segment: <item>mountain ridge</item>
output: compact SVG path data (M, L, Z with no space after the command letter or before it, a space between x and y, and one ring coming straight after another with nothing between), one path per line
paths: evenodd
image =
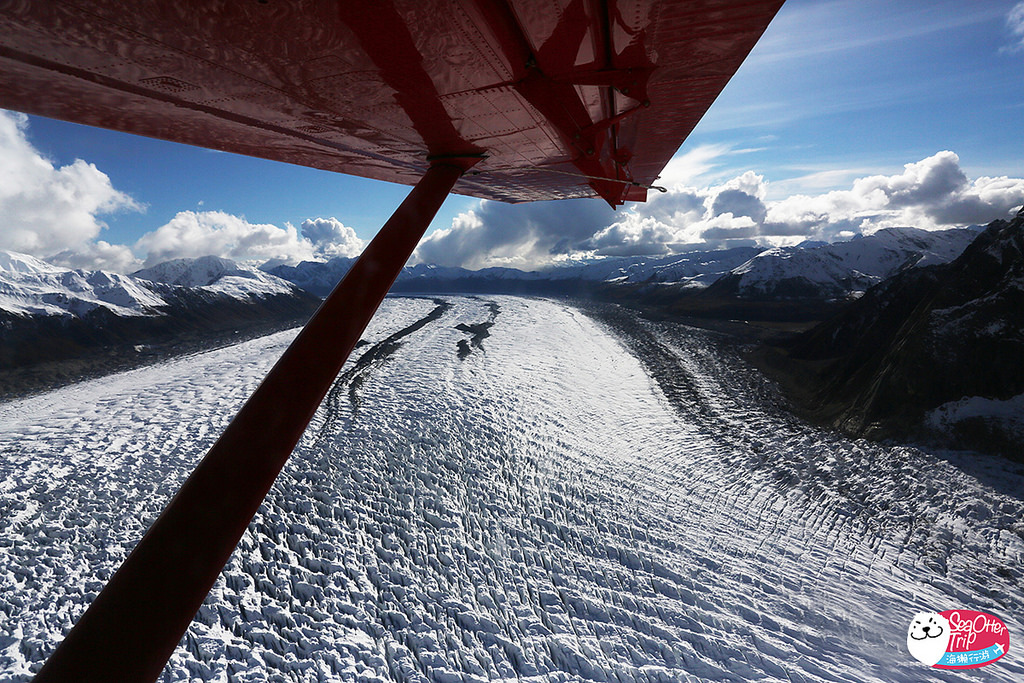
M588 297L634 307L649 315L678 319L696 317L758 343L773 338L772 329L802 329L833 315L786 346L788 368L775 376L798 374L807 384L795 393L817 407L804 413L845 432L874 437L920 435L926 422L958 443L979 443L971 434L988 433L986 445L1007 440L988 417L994 411L1011 413L1024 394L1024 376L1018 389L999 391L983 388L957 394L933 383L952 374L949 368L935 373L934 348L943 348L960 366L981 377L985 368L953 342L960 338L976 340L985 331L1019 335L1024 319L994 317L975 301L995 297L1016 302L1013 292L1024 291L1024 275L994 293L990 281L1024 254L1024 237L1006 234L1011 227L1020 232L1023 219L1020 213L1012 222L996 221L979 234L975 227L936 231L892 227L851 241L769 249L747 247L649 258L619 257L536 271L499 267L476 270L420 264L404 268L393 290L397 293L500 293ZM74 379L75 373L98 371L187 348L301 322L320 300L344 275L356 259L343 258L259 270L214 256L167 261L129 275L59 268L29 256L0 251L0 376L0 394L38 367L43 380ZM1024 346L1012 346L1010 355L994 347L983 354L984 362L1011 365ZM925 317L936 340L927 345L896 333L920 328ZM922 308L924 299L943 304ZM925 406L920 396L934 397Z
M799 298L812 299L842 299L858 296L870 286L906 268L925 263L940 263L954 259L978 233L972 228L929 231L916 228L889 228L845 242L816 243L780 248L738 247L654 257L616 257L531 271L496 266L479 270L421 264L404 267L391 291L403 292L571 293L592 292L597 286L663 284L698 290L706 289L713 295L757 299ZM355 259L336 258L326 262L303 262L295 266L277 266L267 271L315 294L325 296L347 271Z
M1024 404L1024 326L1024 208L1010 221L993 221L953 262L908 269L873 287L835 316L801 335L787 350L790 363L803 364L804 391L789 392L811 417L848 433L873 438L917 438L1023 458L1024 416L1018 408Z
M319 299L272 275L221 258L186 259L131 275L57 267L28 255L0 251L0 399L150 362L182 352L193 351L304 322L319 304ZM190 286L173 283L186 280Z

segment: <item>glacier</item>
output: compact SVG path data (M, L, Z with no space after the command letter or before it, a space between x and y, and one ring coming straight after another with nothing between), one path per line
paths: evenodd
M906 628L916 612L965 607L998 615L1015 639L1024 633L1024 473L1004 459L853 440L806 425L789 414L772 386L746 365L731 344L714 333L673 323L648 321L613 306L574 306L562 301L504 296L388 297L163 672L160 681L798 681L961 681L961 673L924 668L905 651ZM29 681L295 334L293 330L0 404L0 680ZM988 681L1023 680L1024 664L1012 644L1009 655L983 670Z

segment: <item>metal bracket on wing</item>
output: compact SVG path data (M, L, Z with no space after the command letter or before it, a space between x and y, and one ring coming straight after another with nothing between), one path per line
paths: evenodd
M566 160L579 171L578 176L613 207L640 198L647 193L638 183L634 183L626 166L631 158L629 150L618 150L617 124L638 110L619 112L615 100L618 92L642 105L648 100L648 84L655 67L645 49L642 35L634 35L616 50L611 39L611 25L620 25L610 16L608 6L589 13L582 0L573 0L559 11L560 20L540 38L527 32L512 6L498 0L477 0L470 4L480 17L481 24L488 28L496 46L508 65L510 77L502 86L510 86L544 118L548 129L560 137L570 159L548 159L548 163L565 165ZM602 120L595 123L590 106L584 101L580 87L595 86L607 88L602 106ZM576 66L579 49L588 38L598 47L593 66Z
M651 104L646 98L647 82L654 68L610 69L550 76L540 69L532 57L526 64L527 75L513 84L522 96L534 106L563 137L568 145L580 155L571 160L596 193L614 207L624 202L640 198L637 192L627 191L634 185L627 167L632 155L628 149L618 149L614 127ZM576 89L580 85L593 85L629 91L628 98L643 97L636 106L597 122L592 120ZM606 143L610 151L604 155Z
M588 72L581 72L573 73L563 77L553 76L553 80L569 83L573 85L582 85L605 86L613 88L618 92L639 102L647 101L647 84L654 68L627 68L625 69L605 69Z

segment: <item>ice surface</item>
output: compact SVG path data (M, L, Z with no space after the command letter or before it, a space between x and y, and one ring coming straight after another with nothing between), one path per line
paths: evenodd
M906 626L917 611L965 607L999 615L1018 638L1022 631L1024 534L1021 475L1002 461L850 441L807 427L777 408L775 394L708 333L611 314L593 317L562 303L510 297L445 297L445 307L430 299L389 299L291 459L169 664L162 681L880 681L961 680L958 674L922 668L905 650ZM292 337L289 332L0 405L0 679L27 682ZM1024 665L1012 645L1009 656L982 671L988 681L1022 680ZM460 360L466 329L488 322L489 337Z

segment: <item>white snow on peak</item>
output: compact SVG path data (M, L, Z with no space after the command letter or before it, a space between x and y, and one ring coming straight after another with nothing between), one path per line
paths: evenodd
M200 289L241 299L293 293L296 288L279 278L229 260L211 256L193 259L177 259L128 275L99 270L93 271L62 268L28 255L0 250L0 310L18 315L69 316L83 316L101 307L119 316L155 315L167 303L154 283Z
M1024 393L1019 395L1003 400L972 396L945 403L929 413L927 420L930 425L937 426L972 417L982 417L1012 419L1022 423L1024 429Z
M165 305L165 301L143 283L129 276L105 271L71 270L55 266L28 255L0 250L0 310L19 315L81 316L101 307L119 316L152 315L155 308Z
M555 267L543 271L543 275L552 279L569 279L576 278L592 281L638 283L650 282L665 283L680 283L693 286L706 286L734 267L741 264L757 252L757 248L744 247L725 250L699 251L667 256L645 257L625 257L611 258Z
M943 404L928 413L925 418L925 423L940 434L950 435L955 433L957 424L964 420L980 418L994 425L998 425L1002 432L1013 434L1024 440L1024 394L1020 394L1005 400L993 399L977 396L969 396Z
M62 269L32 256L15 252L4 251L0 250L0 273L5 275L10 274L34 274L57 273L62 271Z
M731 275L739 277L738 291L742 295L770 294L781 282L797 280L832 296L854 295L908 267L940 264L954 260L977 235L977 231L968 228L934 231L905 227L882 229L872 234L851 240L807 248L795 247L774 248L764 251L731 271Z
M133 273L134 277L151 282L195 288L226 294L238 298L293 293L295 288L284 280L268 273L217 256L206 256L197 258L184 258L167 261Z
M399 279L428 278L443 280L467 279L480 280L581 280L595 282L641 282L686 283L704 287L730 269L742 263L757 252L758 248L736 248L727 250L702 251L666 256L640 256L614 257L572 261L532 271L524 271L507 267L491 267L478 270L423 264L405 267Z
M399 283L445 281L573 281L651 284L675 284L691 287L708 287L724 276L740 277L738 294L788 296L778 285L784 281L800 281L801 296L836 298L859 295L869 287L907 267L939 264L954 260L976 236L978 227L931 231L914 228L886 228L871 235L840 243L810 242L783 248L739 247L721 250L697 251L665 256L627 256L576 260L531 271L502 267L493 267L476 270L430 264L407 265L398 277ZM304 262L294 267L273 267L272 272L306 290L326 294L344 275L353 263L352 259L335 258L328 262Z

